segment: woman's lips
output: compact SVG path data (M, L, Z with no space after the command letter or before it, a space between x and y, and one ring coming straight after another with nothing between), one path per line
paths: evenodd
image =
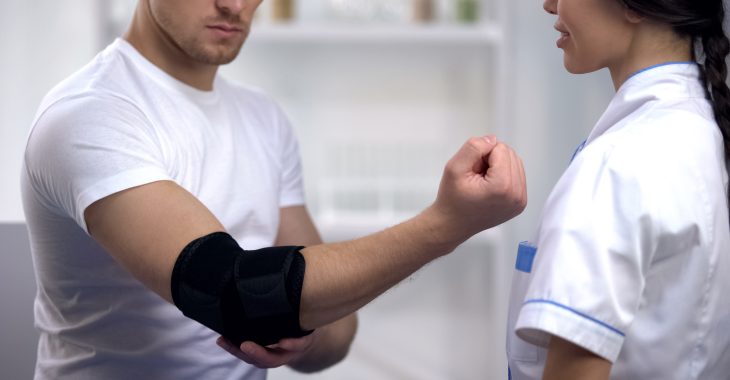
M560 36L556 42L556 44L558 48L562 48L566 45L569 38L570 38L570 34L560 25L556 24L554 28L559 32L560 32Z
M561 34L557 41L556 42L557 47L562 49L566 45L568 40L570 37L571 36L567 33L561 32Z

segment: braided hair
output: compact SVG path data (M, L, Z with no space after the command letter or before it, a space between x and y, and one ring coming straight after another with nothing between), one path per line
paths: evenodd
M670 25L679 36L687 37L692 40L694 57L700 64L701 79L708 98L711 102L715 118L723 137L726 162L730 162L730 90L726 82L728 71L726 58L730 52L730 41L724 32L723 25L725 14L725 8L722 0L619 0L629 9L647 18ZM697 59L697 52L704 61Z

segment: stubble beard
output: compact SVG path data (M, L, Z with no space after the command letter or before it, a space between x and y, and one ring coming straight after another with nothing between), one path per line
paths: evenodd
M192 38L190 39L183 39L176 42L181 50L192 59L200 63L211 65L224 65L233 61L238 55L243 45L245 38L238 42L232 42L228 44L222 43L209 47L202 41L198 38Z
M246 25L244 28L242 38L239 40L223 41L206 47L206 43L200 35L187 35L184 27L177 27L172 17L163 11L156 15L155 12L151 12L162 31L167 35L167 38L175 44L179 50L196 62L209 65L223 65L232 62L238 55L249 33L250 27Z

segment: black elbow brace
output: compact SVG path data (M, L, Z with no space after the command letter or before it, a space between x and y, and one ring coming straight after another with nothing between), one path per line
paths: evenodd
M176 261L172 274L171 289L174 303L186 316L199 322L217 332L238 346L244 341L253 341L261 345L273 344L283 338L302 337L312 332L302 330L299 323L299 309L306 262L299 251L302 247L275 247L252 251L244 251L231 236L223 232L218 232L197 239L186 246Z

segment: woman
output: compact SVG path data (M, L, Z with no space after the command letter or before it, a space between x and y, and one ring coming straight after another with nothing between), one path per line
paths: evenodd
M730 51L730 43L723 30L724 8L721 0L545 0L544 9L557 17L558 47L564 50L564 65L574 75L609 68L617 93L547 200L536 242L520 245L513 284L507 345L511 379L726 379L730 374L730 239L727 162L730 152L730 91L725 83L727 72L725 59Z

